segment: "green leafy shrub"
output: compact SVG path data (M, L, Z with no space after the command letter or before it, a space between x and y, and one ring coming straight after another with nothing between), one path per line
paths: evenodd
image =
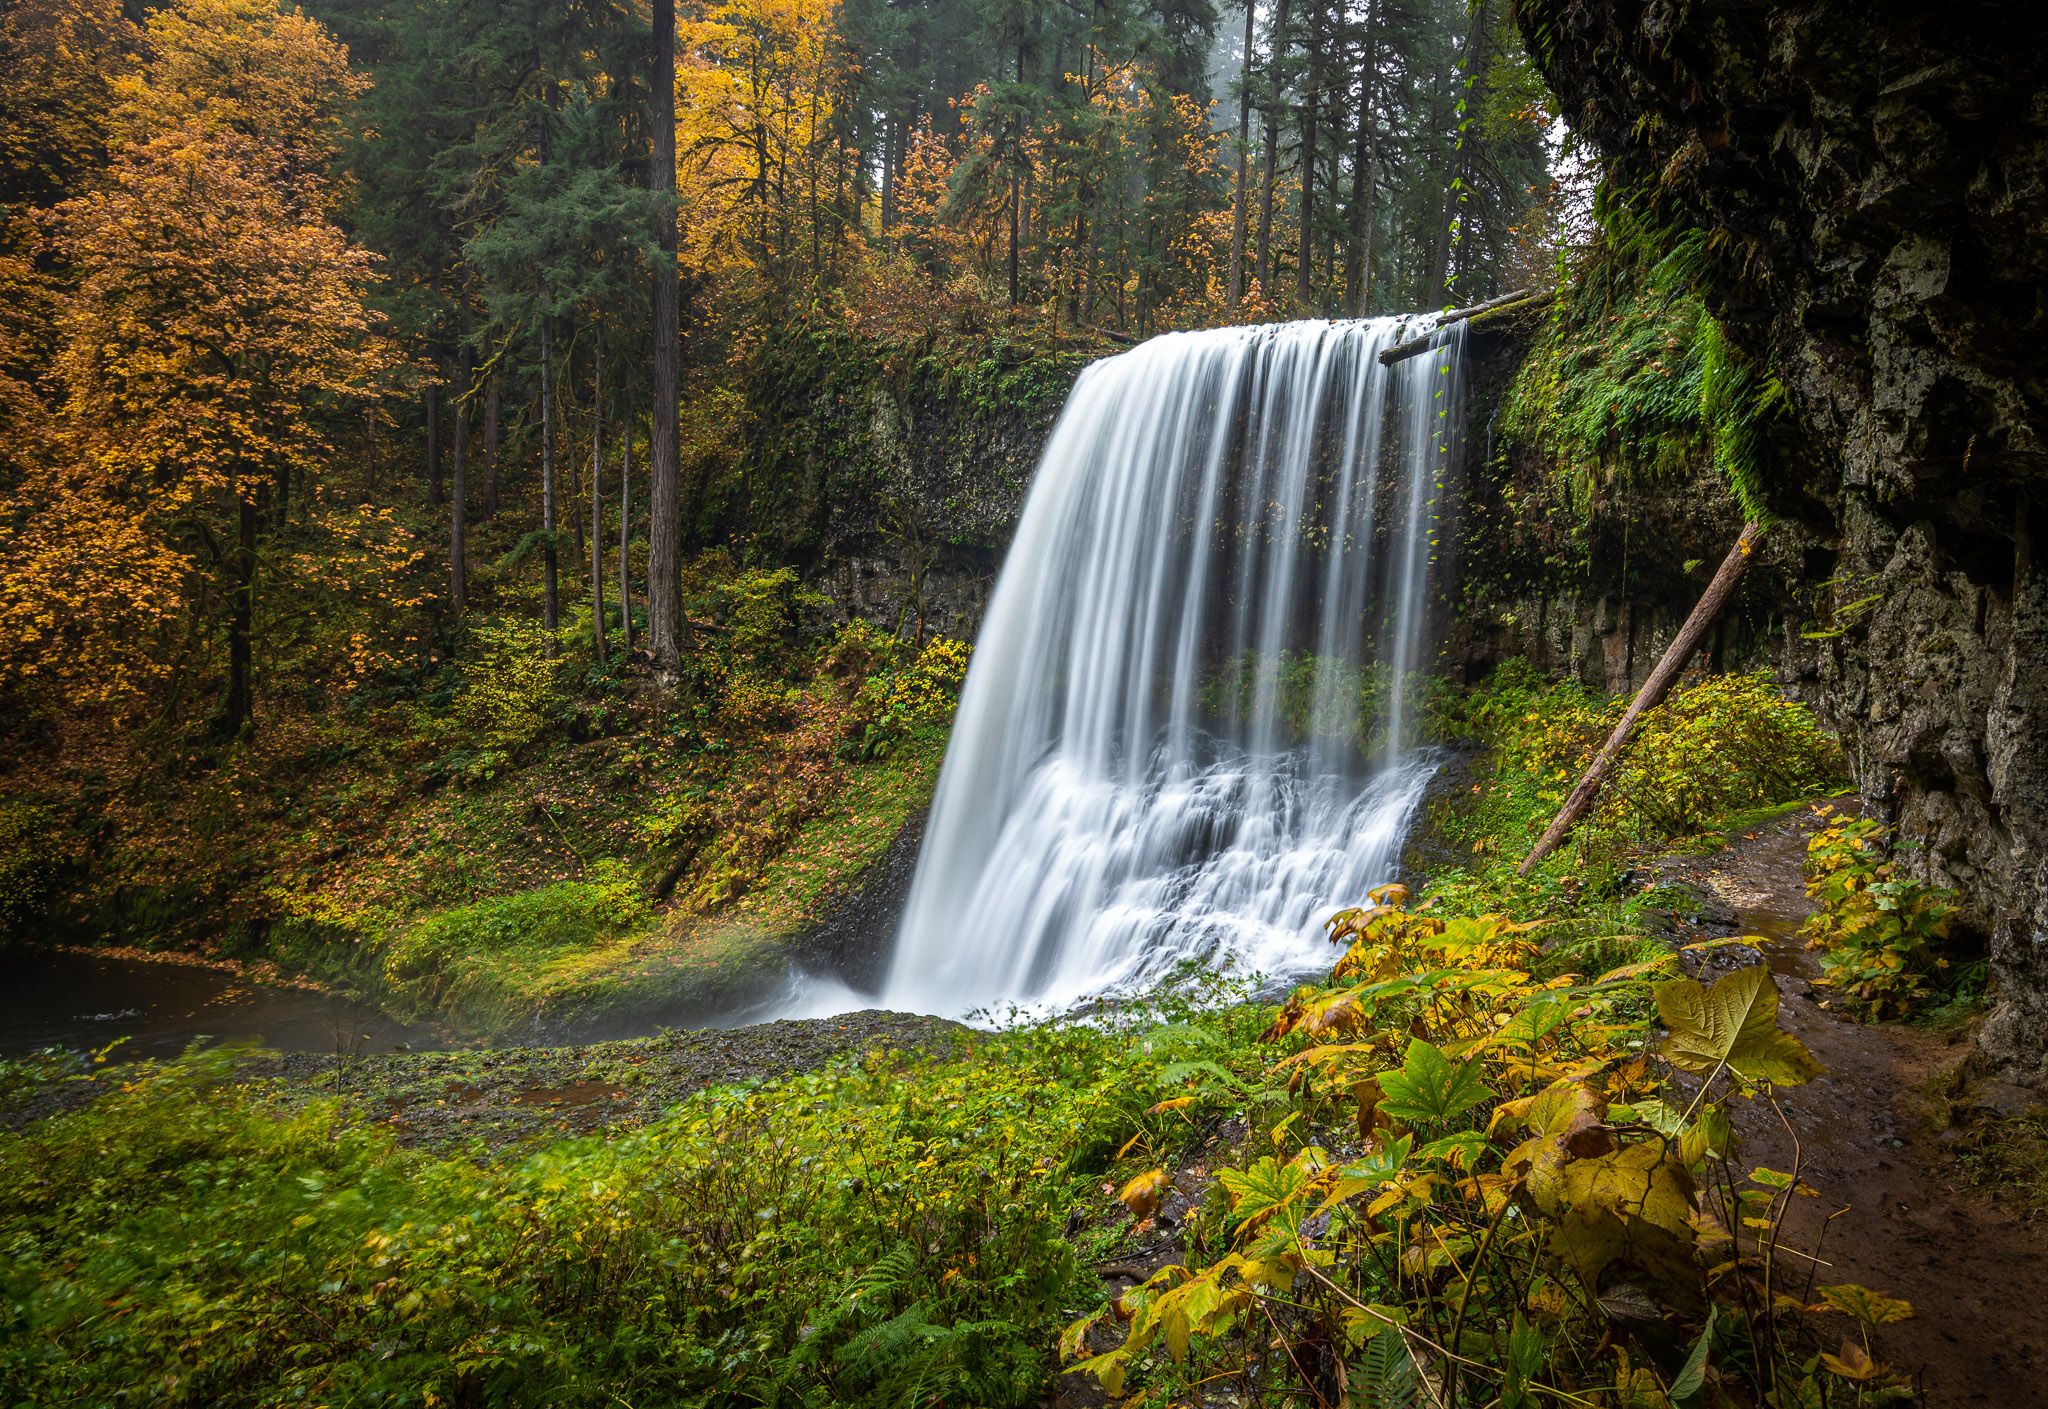
M909 664L897 669L883 669L869 676L856 695L846 722L844 752L852 757L872 759L888 753L913 732L944 727L950 722L967 674L972 648L965 642L935 636Z
M1873 1356L1870 1329L1911 1314L1911 1306L1854 1286L1822 1287L1816 1312L1841 1311L1862 1325L1862 1344L1828 1357L1833 1335L1801 1325L1802 1301L1773 1290L1809 1273L1779 1246L1783 1213L1806 1189L1796 1174L1740 1167L1728 1105L1812 1080L1822 1069L1777 1020L1778 994L1767 967L1755 963L1708 985L1678 976L1648 986L1662 1042L1634 1011L1651 963L1532 984L1529 970L1546 928L1492 917L1448 920L1406 910L1406 889L1390 885L1330 922L1347 951L1324 982L1299 989L1260 1038L1278 1058L1262 1086L1238 1095L1255 1128L1190 1220L1189 1254L1069 1325L1061 1349L1113 1397L1145 1389L1144 1402L1175 1402L1221 1381L1243 1387L1247 1400L1414 1404L1698 1403L1710 1379L1730 1402L1874 1403L1902 1382ZM1119 1196L1138 1220L1150 1220L1174 1174L1162 1166L1127 1180ZM1658 1330L1638 1337L1616 1323L1621 1305L1629 1316ZM1191 1104L1163 1080L1161 1110ZM1285 1102L1264 1102L1284 1076Z
M1801 928L1809 949L1820 951L1825 983L1867 1020L1903 1019L1922 1011L1946 985L1943 980L1951 965L1944 946L1955 911L1953 892L1927 886L1900 875L1890 855L1889 833L1876 819L1849 817L1820 808L1832 820L1810 840L1805 865L1808 893L1820 906Z
M795 568L747 569L715 588L715 602L727 632L725 646L734 660L755 671L780 671L790 664L801 643L804 611L825 606L826 598L804 585Z
M554 1145L500 1168L405 1153L326 1102L290 1112L264 1102L230 1054L211 1053L105 1080L94 1104L0 1143L0 1288L10 1312L0 1331L0 1381L10 1402L114 1402L141 1386L152 1404L217 1406L333 1404L618 1405L1030 1405L1044 1396L1054 1333L1080 1287L1064 1220L1094 1178L1076 1166L1087 1143L1107 1137L1112 1151L1150 1123L1141 1113L1158 1061L1130 1030L1086 1027L1022 1029L949 1057L891 1053L773 1086L709 1090L637 1133Z
M441 722L435 733L444 740L454 738L465 744L455 772L469 781L485 781L514 764L538 740L558 710L567 659L549 655L550 636L541 624L514 618L473 624L469 630L477 651L465 666L463 682L455 699L453 720Z
M1796 802L1835 787L1843 777L1839 748L1802 704L1782 698L1767 673L1705 677L1677 687L1661 705L1643 715L1591 814L1573 833L1570 864L1583 869L1626 850L1694 836L1758 810ZM1627 707L1625 698L1598 699L1573 682L1550 683L1517 663L1508 663L1485 685L1445 705L1436 728L1475 737L1490 747L1490 765L1471 788L1477 798L1444 821L1476 856L1520 860L1562 804Z

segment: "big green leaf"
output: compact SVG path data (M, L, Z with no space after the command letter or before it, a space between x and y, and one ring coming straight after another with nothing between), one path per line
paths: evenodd
M1876 1327L1909 1318L1914 1314L1910 1303L1885 1296L1857 1284L1820 1287L1819 1292L1826 1305L1853 1318L1867 1326Z
M1544 1341L1541 1331L1517 1312L1514 1318L1509 1343L1509 1354L1505 1365L1501 1401L1502 1409L1528 1409L1539 1402L1529 1387L1542 1370L1544 1359Z
M1413 1039L1400 1070L1383 1073L1379 1079L1384 1094L1378 1108L1392 1118L1412 1125L1428 1121L1447 1121L1485 1100L1489 1093L1475 1063L1453 1061L1433 1045L1420 1039Z
M1266 1156L1244 1171L1224 1171L1218 1177L1232 1200L1233 1209L1242 1227L1251 1228L1293 1205L1297 1220L1305 1208L1304 1198L1312 1182L1312 1175L1295 1163L1282 1164Z
M1768 967L1759 964L1733 972L1708 987L1688 978L1653 985L1659 1016L1671 1033L1659 1051L1676 1066L1695 1073L1709 1074L1722 1064L1748 1080L1769 1080L1778 1085L1805 1084L1823 1071L1798 1039L1777 1026L1779 995Z

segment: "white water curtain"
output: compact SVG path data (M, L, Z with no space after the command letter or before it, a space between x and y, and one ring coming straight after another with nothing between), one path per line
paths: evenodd
M1321 921L1389 876L1432 766L1410 750L1401 690L1361 691L1373 668L1403 676L1421 663L1438 488L1455 430L1459 327L1445 331L1445 348L1385 368L1376 355L1418 325L1388 320L1319 322L1165 335L1084 371L1048 443L974 653L883 999L891 1007L952 1014L1013 1003L1044 1008L1147 985L1183 959L1235 954L1245 967L1284 977L1329 963ZM1357 711L1364 698L1373 712L1357 728L1327 726Z

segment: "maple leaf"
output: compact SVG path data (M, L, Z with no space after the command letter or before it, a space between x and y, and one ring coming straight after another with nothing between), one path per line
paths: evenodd
M1682 1070L1708 1075L1724 1064L1743 1078L1783 1085L1805 1084L1823 1071L1799 1039L1777 1027L1779 995L1768 967L1759 964L1733 972L1708 987L1688 978L1652 985L1660 1018L1670 1033L1659 1052Z
M1831 1309L1850 1316L1865 1326L1875 1327L1907 1319L1915 1315L1911 1304L1903 1300L1891 1298L1855 1283L1818 1288L1824 1304L1823 1309Z

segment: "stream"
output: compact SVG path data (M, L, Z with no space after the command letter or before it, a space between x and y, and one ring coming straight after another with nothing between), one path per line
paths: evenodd
M90 1053L122 1040L113 1057L130 1059L174 1057L196 1040L255 1041L280 1051L369 1053L441 1049L463 1045L435 1025L401 1023L337 995L255 982L226 969L51 950L20 949L6 954L7 983L0 986L0 1057L18 1057L50 1047Z

